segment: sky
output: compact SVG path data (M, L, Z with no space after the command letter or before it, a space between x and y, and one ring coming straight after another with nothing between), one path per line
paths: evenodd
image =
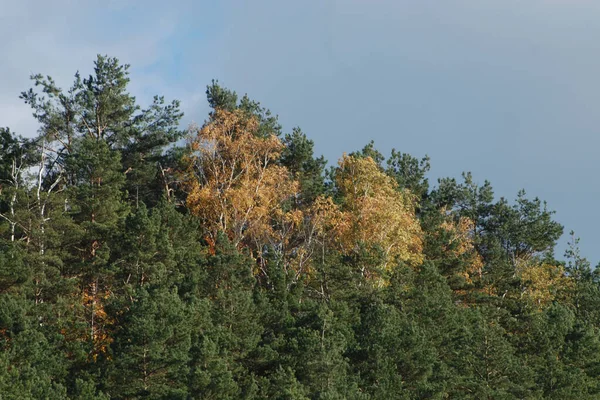
M0 0L0 124L24 136L34 136L37 126L28 107L19 98L20 92L30 87L29 74L36 73L53 76L60 86L67 88L77 70L85 76L91 72L96 54L107 54L131 65L131 91L142 105L149 103L155 94L182 101L185 125L203 122L208 111L204 90L213 78L239 94L247 93L277 114L286 132L298 125L315 143L316 152L334 163L345 152L356 151L372 140L385 154L392 148L420 157L430 155L432 164L430 182L435 185L438 177L460 177L461 171L471 171L477 183L490 180L497 196L513 199L523 187L529 196L544 199L566 231L555 254L561 257L572 229L581 240L580 248L594 265L600 260L600 219L597 150L600 145L600 78L600 2L589 0L418 0L390 0L214 1L54 0Z

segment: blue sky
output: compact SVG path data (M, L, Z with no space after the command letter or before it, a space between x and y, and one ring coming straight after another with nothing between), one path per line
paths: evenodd
M490 180L497 195L513 199L520 188L547 201L550 209L557 210L556 219L580 236L582 252L594 263L600 260L597 228L600 224L597 176L600 171L595 155L600 144L600 79L600 2L588 0L469 0L397 0L209 1L58 0L53 2L0 0L0 48L3 58L0 69L0 124L30 137L37 128L28 108L18 100L19 92L28 88L30 72L50 74L66 88L76 70L88 74L97 53L112 55L132 65L132 91L144 105L155 93L182 100L186 123L203 121L208 110L203 91L213 77L241 94L246 93L277 113L287 131L299 125L316 144L316 150L333 163L343 153L358 149L372 139L381 150L394 148L420 157L428 153L432 159L432 182L442 176L459 176L462 171L471 171L477 181ZM559 249L560 256L568 237L564 236Z

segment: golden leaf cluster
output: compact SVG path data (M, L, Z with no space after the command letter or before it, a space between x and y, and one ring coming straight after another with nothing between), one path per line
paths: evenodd
M298 190L298 184L289 178L287 168L275 164L283 148L281 141L274 134L264 138L257 135L259 124L256 118L249 118L242 112L238 110L232 112L217 110L211 121L196 131L190 140L191 154L187 157L188 169L186 184L188 190L187 205L191 212L201 218L207 229L208 233L214 240L219 232L226 232L236 246L260 243L266 243L273 234L271 219L283 215L282 203L295 195Z
M249 248L261 257L265 245L269 245L297 275L310 273L312 261L316 250L327 248L349 254L361 248L384 254L381 267L389 268L393 261L401 260L413 265L422 262L422 232L415 214L415 198L410 192L398 189L396 182L382 171L371 158L344 157L340 160L335 183L340 195L340 203L336 204L332 198L321 196L303 210L290 208L291 200L298 194L299 186L285 167L277 164L284 146L277 136L258 135L259 121L238 110L234 111L217 110L209 121L201 128L191 130L184 182L188 192L187 206L192 213L200 218L207 232L207 241L214 244L219 232L226 233L235 246Z
M422 248L422 233L420 225L415 215L415 198L410 192L398 189L396 181L384 173L370 157L363 158L344 155L340 160L336 178L336 185L342 200L341 214L337 215L336 235L339 239L342 250L347 252L356 251L359 244L369 249L378 249L384 253L383 267L388 268L394 260L398 259L411 264L417 264L423 261Z
M562 266L545 263L532 263L523 261L517 263L517 274L521 279L523 286L522 292L523 296L528 298L539 307L546 305L553 301L567 290L573 287L573 280L567 276Z
M453 258L459 258L465 261L466 267L462 274L468 283L472 283L473 276L477 275L481 278L483 265L483 259L477 251L474 245L474 233L475 225L473 221L466 217L460 217L457 221L453 220L451 216L446 214L445 210L441 210L445 217L445 219L439 227L450 235L446 246L448 255Z

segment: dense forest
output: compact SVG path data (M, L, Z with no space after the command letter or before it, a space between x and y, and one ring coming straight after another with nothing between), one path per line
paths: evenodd
M18 136L8 128L0 129L0 399L596 399L600 398L600 277L580 253L573 235L565 257L555 258L554 247L564 231L544 202L521 191L513 201L495 197L490 182L477 183L471 174L428 182L429 161L395 150L380 152L372 142L330 164L313 153L313 142L297 127L286 134L275 115L254 100L212 82L206 92L211 111L202 125L182 129L180 103L157 97L144 109L128 91L129 66L99 55L89 78L76 74L72 86L63 91L50 76L32 75L32 88L21 94L40 126L37 135Z

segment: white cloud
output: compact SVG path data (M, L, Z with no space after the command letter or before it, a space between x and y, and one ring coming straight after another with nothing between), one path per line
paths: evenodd
M74 73L79 70L85 76L91 72L96 54L108 54L132 65L132 92L143 103L149 102L148 88L160 95L162 89L168 89L167 83L155 72L145 70L165 55L170 38L177 28L179 16L186 14L186 6L179 9L163 2L142 2L113 0L108 2L94 1L59 0L52 2L25 0L5 3L0 9L0 53L4 57L0 67L0 126L7 126L22 135L31 136L35 134L36 126L28 106L22 103L18 97L21 92L31 87L29 77L33 72L52 76L62 88L67 88L72 82Z

